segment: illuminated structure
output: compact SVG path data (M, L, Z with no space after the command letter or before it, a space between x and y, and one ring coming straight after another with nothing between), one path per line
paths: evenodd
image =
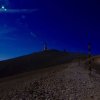
M47 43L45 41L44 46L44 51L47 51L48 49Z

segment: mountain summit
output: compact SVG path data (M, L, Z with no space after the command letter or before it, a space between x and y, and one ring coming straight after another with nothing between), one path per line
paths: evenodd
M31 71L31 70L43 68L55 65L61 64L69 61L75 58L76 57L75 54L68 53L63 51L53 50L48 50L40 52L29 54L31 55L27 55L19 57L16 58L3 61L0 62L0 77L9 76L9 75L13 75L24 72Z

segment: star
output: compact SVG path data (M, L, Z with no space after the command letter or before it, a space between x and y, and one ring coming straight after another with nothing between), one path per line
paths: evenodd
M26 19L26 16L24 15L21 16L22 19Z
M5 7L3 6L0 8L5 9Z
M7 11L7 8L6 10L5 6L2 5L1 9L0 10L3 11Z

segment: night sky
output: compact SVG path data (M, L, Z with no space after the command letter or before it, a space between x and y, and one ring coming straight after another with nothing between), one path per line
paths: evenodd
M52 49L64 50L65 49L70 52L80 52L87 53L87 47L88 41L91 41L92 45L92 53L95 54L100 54L100 45L99 47L100 39L100 4L99 0L0 0L0 60L8 59L11 58L28 54L35 52L42 51L44 42L47 42L49 48ZM86 34L88 33L89 35Z

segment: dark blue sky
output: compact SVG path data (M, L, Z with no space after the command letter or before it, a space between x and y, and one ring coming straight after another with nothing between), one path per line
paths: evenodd
M42 50L43 48L43 42L47 42L50 49L57 49L61 50L66 49L66 51L77 52L87 52L87 44L90 37L90 39L92 43L92 53L95 54L100 54L100 45L99 47L100 39L100 4L99 0L0 0L0 9L1 7L0 14L0 58L1 60L23 55ZM2 11L3 6L8 10L6 11ZM89 37L87 36L87 32L89 33Z

